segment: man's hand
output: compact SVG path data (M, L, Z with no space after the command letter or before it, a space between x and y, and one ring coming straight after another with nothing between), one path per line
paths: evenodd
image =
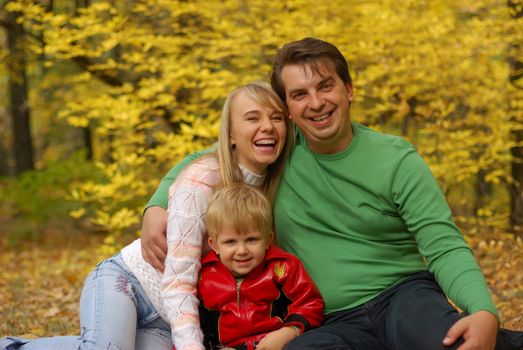
M292 327L284 326L278 330L268 333L260 342L256 347L256 350L282 350L287 344L289 342L293 339L298 336L297 330Z
M167 211L160 207L154 206L148 208L144 213L142 225L142 239L141 243L143 258L150 264L158 270L163 271L167 250L166 230L167 222Z
M497 330L499 325L496 316L487 311L479 311L461 319L451 327L443 341L443 345L450 346L462 335L464 342L457 350L470 350L474 349L489 350L493 350L496 343Z

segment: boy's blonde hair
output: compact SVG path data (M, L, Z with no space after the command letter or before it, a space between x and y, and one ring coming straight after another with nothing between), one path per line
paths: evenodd
M205 224L209 235L211 239L216 240L219 233L225 229L231 229L239 233L246 233L257 229L268 242L270 240L272 229L272 209L271 204L262 192L251 186L241 183L235 183L219 189L215 191L210 200L205 219Z

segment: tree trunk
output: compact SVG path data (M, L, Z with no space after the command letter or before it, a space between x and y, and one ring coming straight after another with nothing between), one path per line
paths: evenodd
M523 143L523 130L514 130L512 135L518 146L512 148L511 151L513 159L511 166L511 172L514 182L510 186L509 190L511 199L511 207L510 224L514 231L519 232L523 232L523 146L520 145ZM523 62L517 57L509 57L509 61L511 72L509 79L511 84L518 89L523 89L522 77L523 79ZM511 11L513 19L516 20L523 16L523 9L521 5L521 1L515 0L508 0L508 6ZM515 121L520 124L523 124L523 120L521 116L514 114ZM513 47L517 49L515 52L519 52L521 43L513 43Z
M512 228L516 231L523 232L523 147L519 146L520 147L513 147L511 151L513 158L511 166L511 171L514 182L510 187L511 207L510 223ZM522 129L512 133L518 142L523 142L523 133Z
M93 160L93 150L92 139L91 130L89 126L82 128L82 132L84 140L84 144L86 151L86 160Z
M9 158L5 148L3 144L0 141L0 177L3 176L8 176L9 174L9 169L8 160Z
M8 84L10 103L10 111L12 119L13 137L14 144L15 174L34 169L32 140L30 130L30 114L28 98L26 71L26 53L24 49L25 41L23 27L15 21L19 15L15 13L7 12L5 23L8 50L9 54L7 59L8 79Z

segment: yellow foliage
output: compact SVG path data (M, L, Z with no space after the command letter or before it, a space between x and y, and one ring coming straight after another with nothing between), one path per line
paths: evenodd
M47 64L81 58L88 62L81 72L70 73L68 80L72 88L64 97L58 115L73 125L91 128L95 142L95 157L105 175L105 180L85 183L75 188L72 197L92 206L85 215L94 215L94 222L111 233L136 227L141 207L156 186L163 173L186 154L213 144L216 139L221 106L227 93L239 85L252 80L267 80L277 48L287 42L309 36L319 37L336 44L349 60L355 88L352 118L381 130L402 135L414 143L447 194L476 181L480 173L483 181L499 187L511 181L509 166L513 160L509 149L517 144L510 133L523 127L523 91L507 83L510 72L507 55L522 57L521 43L523 38L522 19L512 19L505 0L427 1L349 1L271 0L206 0L184 1L179 0L97 1L73 14L51 14L35 1L19 0L9 2L9 9L22 12L25 25L44 34ZM507 214L492 206L493 214L501 220ZM104 77L108 83L103 83L96 77Z

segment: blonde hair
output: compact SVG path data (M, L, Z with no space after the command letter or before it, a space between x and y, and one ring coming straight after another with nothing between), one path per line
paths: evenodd
M255 188L251 186L241 183L234 183L215 191L210 199L208 208L205 217L205 224L210 238L216 240L219 233L226 229L232 229L239 233L248 233L249 231L258 230L262 235L265 240L269 241L272 230L272 209L271 204L264 194Z
M229 94L224 104L220 124L220 134L218 140L218 144L215 155L218 159L222 183L224 187L236 182L242 182L242 174L238 166L237 157L230 140L231 126L231 107L234 97L242 93L260 105L270 107L282 112L285 116L285 122L287 129L285 144L280 155L276 161L268 166L266 179L263 185L263 190L269 200L272 202L274 198L284 166L285 161L291 150L294 144L294 128L288 117L287 109L285 105L275 92L271 89L270 85L264 82L253 82L238 88Z

